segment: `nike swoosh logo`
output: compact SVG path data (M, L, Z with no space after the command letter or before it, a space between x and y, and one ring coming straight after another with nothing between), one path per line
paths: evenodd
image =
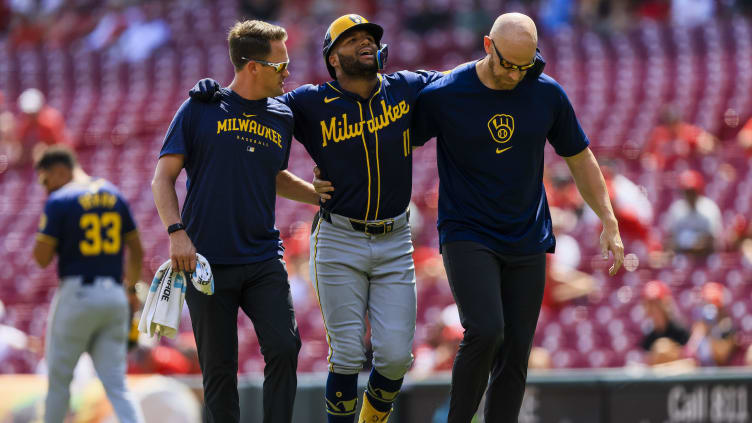
M246 117L252 117L257 115L254 114L249 114L243 113L243 116Z
M499 154L500 154L512 148L512 146L502 149L496 149L496 153Z
M324 102L328 104L329 103L335 100L340 98L339 96L337 97L330 98L326 97L324 98Z

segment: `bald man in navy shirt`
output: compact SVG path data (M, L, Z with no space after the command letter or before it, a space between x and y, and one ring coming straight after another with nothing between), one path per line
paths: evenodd
M544 290L546 252L554 252L555 244L550 215L542 180L545 139L567 163L581 195L604 223L599 242L605 258L611 250L615 258L609 274L614 275L623 261L623 246L604 180L565 92L556 81L542 72L545 63L537 50L537 34L534 22L524 14L503 14L496 20L489 35L484 37L485 57L460 66L443 78L430 84L419 95L413 117L413 146L423 145L429 139L437 136L437 155L440 180L438 229L443 260L465 332L453 368L448 423L467 423L472 419L486 390L485 421L498 423L517 422L525 387L527 364Z

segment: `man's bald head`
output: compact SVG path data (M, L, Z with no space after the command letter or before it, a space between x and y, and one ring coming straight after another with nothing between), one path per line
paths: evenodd
M525 64L530 62L534 56L538 41L536 26L532 19L526 15L519 13L507 13L499 16L494 23L490 32L490 36L498 48L502 51L504 58L516 64Z

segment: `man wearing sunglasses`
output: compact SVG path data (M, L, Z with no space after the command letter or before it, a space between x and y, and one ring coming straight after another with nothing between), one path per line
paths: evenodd
M240 417L237 386L238 356L237 313L240 307L253 323L265 361L263 405L264 422L291 422L297 382L296 375L298 353L301 344L294 314L287 274L282 257L283 250L278 231L274 226L276 195L311 204L318 204L318 196L311 185L286 171L293 128L292 111L274 97L283 94L289 59L284 42L287 36L283 28L260 21L245 21L232 26L228 37L230 58L235 68L235 75L231 85L216 92L216 102L205 103L189 99L178 110L167 132L152 184L156 206L170 237L170 254L173 270L192 272L196 268L196 252L208 258L215 280L215 292L211 295L202 294L189 282L186 294L203 376L205 415L208 422L238 422ZM174 182L184 167L187 174L187 193L183 209L180 215Z
M356 416L358 400L357 378L366 358L364 340L367 314L371 327L373 354L373 365L358 422L386 422L413 358L412 349L416 317L415 277L408 209L411 194L412 160L409 128L413 105L420 90L443 75L438 72L402 72L379 74L386 59L386 45L381 44L383 28L358 15L350 14L336 19L329 27L324 38L323 57L332 81L318 85L304 85L279 98L292 109L295 120L295 138L302 143L321 171L321 178L331 182L320 190L327 196L315 221L311 240L310 265L311 279L321 307L329 349L325 405L329 423L352 423ZM214 80L201 80L190 94L195 98L211 99L220 88Z
M542 73L544 63L537 51L537 34L534 22L523 14L511 13L499 16L484 41L486 57L458 67L442 79L427 86L419 96L413 117L413 145L420 145L437 136L437 155L440 180L438 227L443 260L465 333L454 363L448 423L466 423L471 421L486 390L485 421L500 423L517 422L525 387L528 359L544 291L546 252L553 252L555 245L551 220L542 179L545 139L567 163L581 195L604 223L599 243L605 259L611 250L615 259L609 274L617 273L623 259L623 246L604 180L566 94L556 81Z

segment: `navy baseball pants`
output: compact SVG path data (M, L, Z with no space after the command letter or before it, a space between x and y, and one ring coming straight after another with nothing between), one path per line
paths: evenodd
M485 412L485 421L497 423L516 423L524 394L529 356L542 300L545 282L545 253L522 256L502 255L476 242L461 241L442 244L442 254L449 281L465 332L453 365L448 423L467 423L471 421L487 388Z

